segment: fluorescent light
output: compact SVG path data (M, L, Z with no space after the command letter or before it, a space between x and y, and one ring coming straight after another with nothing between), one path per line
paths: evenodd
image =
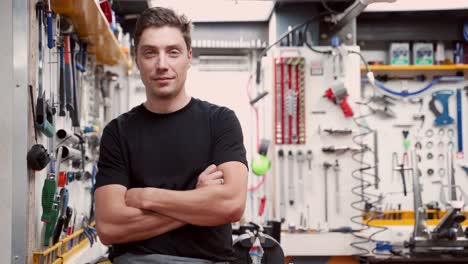
M368 6L365 10L365 12L374 12L397 11L419 11L442 10L447 10L468 9L468 0L398 0L393 3L375 3Z
M172 8L178 12L186 15L191 20L194 22L227 22L250 21L268 21L274 5L274 1L239 1L229 0L231 1L221 0L149 0L147 4L151 7L159 6Z

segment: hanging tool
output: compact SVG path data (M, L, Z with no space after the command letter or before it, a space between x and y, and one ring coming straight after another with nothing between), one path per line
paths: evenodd
M95 164L93 164L91 175L91 201L89 217L92 222L94 220L95 202L94 191L95 193L95 185L97 170L97 165ZM263 204L265 205L266 199L265 194L262 199ZM265 185L265 190L267 190L266 187ZM265 192L266 194L266 191Z
M343 136L352 134L353 131L350 129L337 129L327 128L329 129L324 129L322 130L331 135ZM321 130L319 126L319 135Z
M59 203L56 199L55 194L56 190L56 186L55 175L52 173L50 173L45 180L42 191L42 207L43 213L42 211L41 221L45 223L46 227L45 232L44 239L43 243L45 247L50 245L50 240L53 234L54 228L56 224L59 210Z
M284 133L283 110L284 95L282 81L283 72L282 69L283 65L281 59L276 58L275 61L275 83L276 87L275 92L276 93L275 98L275 112L276 130L275 139L277 144L283 144ZM256 77L259 78L259 76Z
M334 232L343 233L347 233L358 232L359 230L352 229L352 227L348 226L342 226L344 227L332 228L327 231L330 232Z
M288 179L288 188L289 194L288 192L289 202L290 206L293 206L295 202L295 191L294 172L294 155L292 151L290 150L288 153L289 172Z
M76 60L75 58L76 64L76 69L83 73L86 72L87 54L87 43L82 41L79 41L79 45L80 49L78 53L76 55ZM261 99L260 97L257 101Z
M455 171L453 153L453 151L450 147L447 152L447 170L450 181L449 183L450 187L450 191L449 195L450 199L451 202L456 201L458 201L456 190L457 187L455 181Z
M298 122L299 144L305 144L306 140L305 130L306 126L305 107L305 82L304 84L305 78L305 58L297 58L295 69L297 71L296 78L297 87L298 95Z
M48 0L48 9L46 13L47 13L47 28L48 44L47 44L49 49L52 49L54 46L55 48L55 42L53 38L53 26L52 28L53 20L53 13L51 9L51 7L50 0Z
M409 149L411 145L411 143L409 139L408 140L409 132L408 130L404 130L402 131L403 139L403 146L406 153Z
M60 235L64 232L64 227L67 227L68 223L66 223L67 217L67 211L68 207L69 195L67 188L61 188L59 193L60 199L59 206L60 210L59 211L57 224L54 231L53 238L53 244L57 243L60 239Z
M71 219L73 215L73 210L69 205L66 209L65 215L64 217L63 232L64 232L68 235L72 234L71 233L70 231L72 227L71 224Z
M382 74L384 75L377 75L376 74L375 79L381 82L386 82L394 80L400 81L401 80L408 80L422 82L426 80L426 76L422 74L414 76L415 77L410 77L394 76L390 76L386 74Z
M57 193L57 186L62 187L66 184L57 184L56 176L54 178L53 187L49 186L49 188L53 189L53 195L54 201L57 205L57 209L54 213L54 226L51 225L52 231L50 231L52 236L52 241L53 245L59 241L60 236L62 232L63 221L62 217L65 213L66 209L68 205L68 190L65 188L60 188L59 195L55 196L56 191ZM59 146L57 149L57 153L55 163L55 175L61 175L65 176L65 173L60 171L62 160L61 155L62 157L63 147ZM49 241L48 233L46 230L46 237ZM47 196L51 196L50 192ZM52 185L52 183L49 184Z
M64 74L65 102L66 108L69 113L70 117L74 116L74 112L73 93L73 84L72 71L71 56L70 39L70 35L64 33L63 38L64 60Z
M413 116L413 120L418 121L422 122L421 123L419 129L422 129L425 121L425 115L421 114L416 114L414 115Z
M292 94L291 96L292 91L289 87L289 69L288 65L284 62L284 58L281 59L282 65L282 89L284 102L282 102L283 106L282 105L283 110L283 114L284 132L283 141L285 144L289 144L290 142L291 120L292 118L292 111L294 110L292 104Z
M464 157L463 144L463 137L462 108L462 92L461 88L457 88L456 94L457 120L457 158L459 159L463 159Z
M298 150L297 152L297 156L298 174L298 183L299 187L298 200L303 204L305 204L304 189L303 170L303 165L305 161L306 157L305 156L301 150Z
M45 168L50 161L50 157L48 152L42 144L38 144L37 134L37 130L35 126L34 128L35 144L31 147L27 154L27 163L29 168L35 171L39 171ZM36 115L35 114L34 109L35 109L34 105L33 92L33 87L29 84L29 89L31 105L32 118L34 119Z
M67 85L66 86L65 69L64 48L63 43L61 43L58 47L59 51L59 55L60 59L59 60L60 64L59 69L59 116L64 116L66 115L65 108L66 110L65 97L65 93Z
M325 222L328 222L328 171L331 166L332 168L332 164L328 163L329 162L325 162L323 163L324 175L324 212Z
M291 124L290 122L291 127L290 132L291 130L291 143L293 144L297 144L298 142L298 121L299 91L297 90L296 75L296 64L295 66L296 61L294 60L289 61L288 59L289 78L290 76L289 83L289 88L291 91L290 96L291 104L290 102L291 111L290 109L291 119Z
M301 57L285 57L283 58L276 58L275 63L275 123L276 131L275 135L277 144L305 144L305 87L304 83L305 67L305 59Z
M363 150L361 149L349 147L344 147L326 146L328 147L324 147L321 149L323 153L330 154L330 153L332 154L336 153L337 154L342 154L346 152L350 151L354 153L360 152Z
M346 118L351 117L354 115L353 111L349 105L347 101L348 93L346 88L343 82L340 81L333 84L330 88L325 91L324 97L328 98L331 101L335 104L339 105L343 112Z
M89 241L90 242L90 246L91 248L96 240L97 242L97 232L95 228L89 225L89 219L85 216L84 215L82 223L83 229L83 233Z
M406 151L403 155L401 163L396 165L396 168L394 165L394 169L398 171L400 173L402 181L403 188L403 192L404 196L407 196L407 188L406 183L405 170L408 170L408 168L405 168L405 162L407 165L408 157ZM395 152L394 155L396 154Z
M340 215L340 190L339 175L340 169L338 160L335 160L335 163L333 167L334 172L335 176L335 208L337 216L339 213Z
M419 108L418 112L421 112L424 102L424 99L422 98L409 98L408 102L409 101L412 104L419 104Z
M374 186L376 190L379 189L379 184L380 180L379 173L379 158L378 139L378 134L377 130L374 130L373 133L374 151L373 150L374 156Z
M434 124L436 126L440 126L452 124L454 120L449 114L449 104L448 106L450 96L453 95L453 91L449 90L442 90L432 93L432 98L430 102L429 103L429 107L431 111L436 117ZM442 106L442 112L440 112L437 108L435 104L435 101L439 101L439 102Z
M312 190L314 189L313 179L312 170L312 166L313 154L312 150L308 150L306 156L306 157L308 164L308 177L309 177L311 182Z
M80 98L80 94L79 94L77 77L76 66L76 60L74 55L76 42L74 38L70 38L70 50L71 62L72 84L73 110L71 118L72 120L72 126L75 127L80 127L80 120L78 99Z
M284 163L285 163L284 152L281 148L278 152L278 159L279 163L278 165L280 174L280 187L279 185L280 191L280 216L281 222L285 222L286 203L286 199L285 190L286 186L285 185L285 181L286 173Z
M44 13L43 12L44 7L42 2L38 2L36 6L36 14L38 26L38 96L36 106L36 113L35 120L36 126L45 136L49 137L53 137L55 132L55 128L53 124L53 117L54 113L53 108L49 104L48 100L45 99L45 92L43 89L43 74L44 62L43 43L42 39L43 33L43 29L42 29Z

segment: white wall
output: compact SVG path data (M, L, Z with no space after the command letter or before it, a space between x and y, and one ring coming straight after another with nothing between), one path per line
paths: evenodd
M0 222L1 226L6 227L1 229L0 236L0 263L7 263L11 262L11 251L12 233L11 229L12 223L12 171L13 127L12 128L13 120L13 89L14 85L13 78L13 67L12 63L13 59L12 22L12 1L0 1L0 8L1 12L0 19L0 33L7 41L0 42L0 59L4 62L0 64L0 77L3 83L2 94L0 97L0 108L2 112L0 116L0 184L1 188L0 195L0 211L2 215Z
M193 97L208 101L215 104L228 107L235 112L241 124L244 135L244 143L250 158L250 152L252 148L252 135L255 131L252 128L253 122L253 118L246 90L246 87L249 76L249 72L215 71L200 71L195 64L190 70L186 87L189 94Z

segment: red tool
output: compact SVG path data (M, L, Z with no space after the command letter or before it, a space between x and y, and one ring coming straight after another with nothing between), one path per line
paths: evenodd
M324 97L328 98L330 100L334 103L339 105L343 112L346 118L351 117L354 115L353 111L349 105L347 101L348 93L346 88L342 82L338 82L331 86L331 88L327 89L325 92Z

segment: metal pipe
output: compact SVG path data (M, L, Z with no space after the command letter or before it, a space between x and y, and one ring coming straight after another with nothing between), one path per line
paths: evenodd
M56 137L60 140L59 145L67 143L76 144L80 143L80 138L73 133L70 132L63 129L59 129L56 133Z
M66 146L62 146L59 148L62 148L62 154L61 156L62 162L70 159L73 161L78 161L82 159L81 152L81 151L74 148L71 148Z

